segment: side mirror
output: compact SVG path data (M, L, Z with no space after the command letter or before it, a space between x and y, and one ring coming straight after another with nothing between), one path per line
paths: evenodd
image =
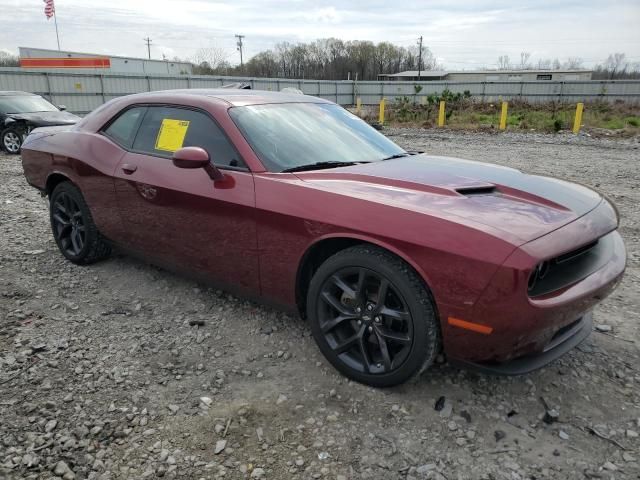
M58 108L60 111L66 111L67 109L68 108L64 105L59 105Z
M204 168L212 180L219 180L224 178L221 172L211 163L209 155L205 150L200 147L190 146L192 147L184 147L174 152L172 158L173 163L176 167L181 168L189 169Z

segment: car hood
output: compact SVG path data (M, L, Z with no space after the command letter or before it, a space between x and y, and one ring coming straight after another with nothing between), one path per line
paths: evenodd
M17 113L7 114L6 117L16 120L20 120L28 122L31 125L35 127L62 125L71 125L77 123L80 119L80 117L65 111L51 111L49 112Z
M423 155L416 155L392 160L312 172L297 173L298 178L317 188L374 202L423 213L480 227L486 226L491 233L500 235L517 243L523 243L533 240L575 220L595 208L603 199L598 193L584 186L548 177L525 174L518 170L491 164L454 158Z

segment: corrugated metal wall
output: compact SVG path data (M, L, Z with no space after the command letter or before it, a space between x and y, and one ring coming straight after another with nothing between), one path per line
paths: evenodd
M251 83L253 89L278 91L286 87L298 88L306 94L321 97L345 105L353 105L358 95L365 105L377 104L383 96L389 101L393 101L398 97L415 95L414 82L389 82L369 81L363 82L278 79L235 77L189 76L75 73L64 71L27 71L17 68L0 68L0 90L20 90L41 94L57 105L65 105L71 112L86 113L112 98L134 93L167 89L206 88L216 88L228 83L241 82ZM418 102L424 97L447 89L461 93L467 90L480 101L490 101L520 99L535 102L558 100L567 102L590 101L594 100L640 102L640 81L634 80L619 81L577 81L557 82L549 81L519 82L457 82L443 81L421 82L422 89L416 97Z

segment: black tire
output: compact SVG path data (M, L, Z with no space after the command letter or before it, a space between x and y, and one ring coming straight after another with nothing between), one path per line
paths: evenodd
M0 134L0 144L3 150L10 154L19 154L21 149L22 141L22 136L19 131L13 128L5 128Z
M416 377L432 364L440 348L440 330L432 295L418 274L406 263L386 250L370 245L358 245L339 252L328 259L318 268L311 281L307 301L307 314L310 321L313 335L322 353L333 366L347 377L362 383L377 387L387 387L397 385Z
M85 265L93 263L108 257L111 252L111 246L99 232L94 222L90 211L79 189L69 182L62 182L56 186L50 196L50 218L53 235L58 247L65 258L76 264Z

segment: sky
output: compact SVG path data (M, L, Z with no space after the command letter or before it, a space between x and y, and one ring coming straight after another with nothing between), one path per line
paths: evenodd
M61 48L70 51L141 57L148 55L143 37L151 37L151 58L191 58L199 48L214 46L226 49L231 64L239 63L234 34L244 34L245 59L280 42L296 43L331 37L352 40L388 41L405 46L415 45L420 35L440 63L450 69L495 68L499 55L508 55L512 62L519 61L521 51L530 52L533 63L542 58L581 57L586 68L602 62L613 52L624 52L631 62L640 62L640 0L582 1L517 0L503 1L479 0L450 1L360 0L323 1L245 0L223 1L193 0L55 0ZM44 17L44 0L0 0L0 49L17 54L19 46L56 49L54 20Z

